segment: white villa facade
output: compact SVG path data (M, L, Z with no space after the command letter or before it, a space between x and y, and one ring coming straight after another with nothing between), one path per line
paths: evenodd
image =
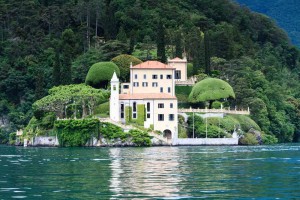
M175 95L175 84L181 82L187 81L187 63L186 59L174 58L176 59L168 60L168 65L157 61L148 61L135 66L130 66L130 83L121 83L121 91L119 88L119 80L114 72L114 74L111 80L110 118L114 121L124 123L134 122L147 128L150 128L154 130L161 131L165 137L172 140L178 138L178 114L177 99Z

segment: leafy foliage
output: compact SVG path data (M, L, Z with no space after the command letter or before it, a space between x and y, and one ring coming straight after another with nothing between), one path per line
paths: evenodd
M258 142L254 134L250 133L246 133L241 139L240 137L239 143L242 145L258 145Z
M134 66L139 64L143 62L139 59L133 56L125 54L121 54L113 58L111 61L117 65L119 67L120 71L120 80L124 82L126 82L130 80L130 64L132 63L133 67Z
M189 100L192 102L197 102L202 101L202 102L207 101L220 100L218 99L231 98L229 97L235 98L235 95L231 86L226 82L222 80L215 78L207 78L195 84L189 96Z
M132 141L135 145L140 146L151 146L151 141L150 137L147 132L144 132L136 129L132 129L127 133L124 132L121 128L110 123L101 123L100 132L104 137L105 138L112 140L115 139L120 139L124 142L127 141Z
M49 95L35 102L33 106L35 110L39 110L55 112L58 117L62 118L67 116L66 108L69 106L73 107L77 106L82 109L82 117L86 116L89 109L89 114L92 114L94 108L98 102L105 101L108 97L107 91L96 89L86 85L82 84L76 85L70 85L54 87L49 90ZM74 117L78 116L77 115L77 107L73 111Z
M118 77L120 76L120 71L117 65L112 62L98 62L100 63L93 64L89 70L85 80L86 85L90 85L97 88L101 87L103 88L107 88L108 84L112 77L115 71Z
M87 141L93 137L98 137L99 124L99 120L98 119L94 119L86 118L88 119L77 120L73 119L69 120L59 120L55 122L55 128L57 129L59 142L61 146L69 146L73 147L78 146L84 146L87 142Z

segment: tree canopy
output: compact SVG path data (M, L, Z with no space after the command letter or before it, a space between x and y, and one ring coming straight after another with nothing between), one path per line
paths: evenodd
M115 71L118 77L120 76L120 71L117 65L112 62L100 62L98 63L93 64L89 70L87 75L85 81L86 84L97 88L107 88L108 84L112 77Z
M120 80L126 82L131 80L129 80L130 76L130 64L132 63L133 66L141 63L143 62L139 59L133 56L125 54L121 54L113 58L112 61L114 63L119 67L120 71Z
M214 78L207 78L203 80L194 85L191 92L189 96L189 101L194 102L201 102L217 100L227 98L235 98L235 94L231 86L226 82L220 79Z
M73 106L78 105L82 110L82 117L84 117L88 114L91 115L97 103L102 102L108 99L108 92L106 91L93 88L84 84L76 84L78 85L72 84L74 85L70 85L60 86L54 87L49 90L49 94L41 99L34 102L33 106L34 110L39 110L51 112L55 112L58 117L62 118L67 116L66 109L69 106ZM75 108L74 112L78 111ZM75 112L75 116L77 116L76 114Z

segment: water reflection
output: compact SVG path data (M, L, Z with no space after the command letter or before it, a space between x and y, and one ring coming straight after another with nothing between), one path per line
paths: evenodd
M161 197L167 197L176 196L180 190L179 186L180 184L181 178L178 174L179 166L179 148L162 147L154 149L152 148L130 149L110 149L110 156L112 160L110 167L112 172L112 176L110 180L110 191L114 193L112 199L120 196L124 197L128 196Z

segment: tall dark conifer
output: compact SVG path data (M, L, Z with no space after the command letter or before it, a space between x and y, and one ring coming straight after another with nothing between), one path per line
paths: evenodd
M71 66L73 57L76 57L74 56L75 50L75 46L76 42L75 41L75 37L74 32L70 29L66 29L62 34L61 48L62 52L62 59L61 78L61 84L66 85L71 84L72 80L72 73Z
M55 86L60 85L60 74L61 68L60 70L60 65L59 50L57 49L55 53L55 57L53 67L52 79L54 87Z
M204 35L204 44L205 52L204 50L205 58L205 73L209 75L211 74L211 67L210 60L211 56L210 47L210 39L209 34L207 31Z
M175 57L183 58L182 57L183 52L182 41L181 32L178 31L176 34L175 41Z
M157 59L162 62L164 63L166 62L165 47L165 29L163 24L161 20L160 20L158 24L157 35Z

